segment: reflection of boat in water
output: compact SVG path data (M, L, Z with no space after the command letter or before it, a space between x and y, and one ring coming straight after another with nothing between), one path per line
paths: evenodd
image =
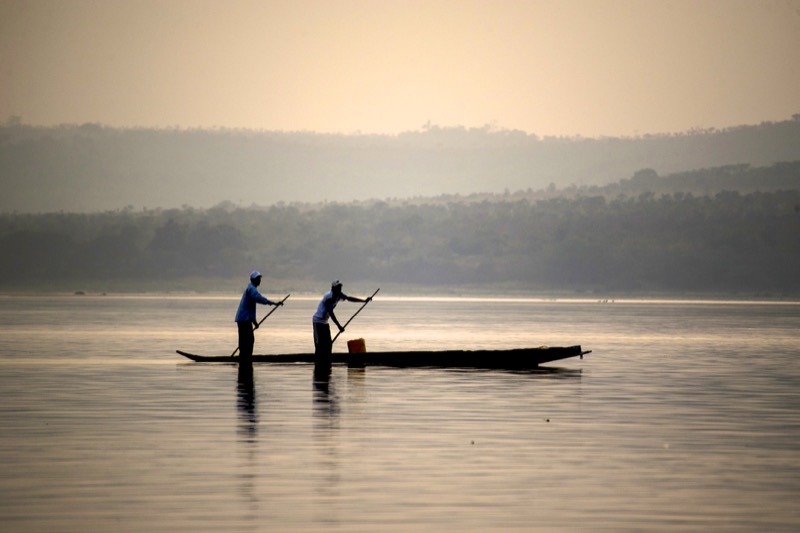
M383 352L335 353L330 356L330 364L345 364L352 367L377 366L400 367L439 367L505 369L523 369L534 368L541 364L573 357L579 357L592 352L582 350L580 345L565 347L544 347L501 350L458 350ZM317 363L315 354L275 354L273 355L252 355L252 363ZM207 356L197 355L178 350L177 353L197 362L212 362L239 363L239 358L226 355L220 356Z

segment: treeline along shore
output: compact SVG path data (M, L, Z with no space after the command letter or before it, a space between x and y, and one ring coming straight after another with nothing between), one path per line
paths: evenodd
M634 177L605 187L459 197L438 197L408 201L301 204L240 207L227 202L208 209L137 210L130 208L99 213L0 214L0 288L37 290L50 281L105 284L113 291L158 280L166 286L188 279L198 280L198 290L209 289L201 280L239 279L256 267L265 272L269 280L326 280L337 277L350 281L408 284L425 287L495 285L545 291L680 292L732 293L794 298L800 295L800 161L758 168L726 167L662 177L650 170L637 171Z

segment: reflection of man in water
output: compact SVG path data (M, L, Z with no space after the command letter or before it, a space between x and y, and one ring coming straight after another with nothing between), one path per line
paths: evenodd
M261 282L262 276L260 272L255 271L250 274L250 281L242 296L236 315L235 320L237 324L239 341L240 359L244 361L250 361L253 353L254 341L254 330L259 327L256 317L256 303L268 305L283 305L283 302L273 302L261 295L257 289Z
M345 300L351 302L365 303L371 301L371 297L364 299L348 296L342 292L342 284L337 280L331 284L331 290L324 295L318 306L317 310L312 319L314 336L315 350L315 355L330 355L332 350L332 342L330 328L328 321L329 317L335 323L338 328L340 333L344 331L344 327L339 322L334 313L334 309L340 300Z
M252 441L256 435L258 421L256 409L255 387L254 383L253 364L239 364L239 369L237 383L237 404L239 411L239 432L245 441Z
M334 416L338 414L338 403L336 393L332 383L332 366L329 358L323 357L315 362L313 377L313 392L314 414L324 420L329 420Z

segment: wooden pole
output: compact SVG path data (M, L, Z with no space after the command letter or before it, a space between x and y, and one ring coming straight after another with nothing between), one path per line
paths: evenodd
M369 302L369 300L364 302L364 303L350 318L345 324L342 329L333 339L331 342L332 346L334 341L338 338L341 333L349 324L360 312ZM370 297L370 299L374 297L380 289L379 287Z

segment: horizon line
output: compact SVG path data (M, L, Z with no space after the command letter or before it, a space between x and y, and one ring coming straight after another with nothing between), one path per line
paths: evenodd
M365 132L358 130L349 133L341 132L297 129L289 130L224 126L217 125L211 126L145 126L141 125L117 126L92 121L51 124L37 124L24 122L22 116L11 114L0 125L4 128L65 129L90 129L132 131L143 131L187 133L196 132L246 133L253 134L315 135L326 137L373 137L396 138L408 135L444 132L480 133L492 135L521 135L536 140L556 139L561 140L607 140L611 139L632 140L656 137L676 137L722 133L750 127L757 127L788 122L800 122L800 112L782 120L764 120L758 123L741 124L724 127L694 127L683 131L639 133L631 135L609 135L587 136L580 134L541 134L516 128L506 128L489 122L481 126L466 126L462 125L444 126L428 121L416 130L405 130L394 133Z

